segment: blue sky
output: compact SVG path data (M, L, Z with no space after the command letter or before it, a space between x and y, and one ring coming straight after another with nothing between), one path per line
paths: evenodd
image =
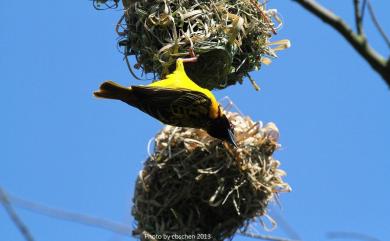
M162 126L159 122L124 104L113 101L103 101L93 98L92 93L102 81L110 79L126 84L145 84L132 78L116 46L114 27L121 14L119 10L95 11L89 0L67 3L60 1L4 1L0 9L0 79L2 86L0 98L0 185L9 193L50 206L133 224L130 212L134 181L147 156L146 145ZM256 92L248 82L214 93L219 98L228 95L244 113L256 120L275 122L280 129L282 149L275 154L288 174L287 179L294 192L281 195L282 209L278 211L304 240L326 240L326 233L333 231L359 232L384 240L390 239L388 228L390 190L387 186L390 167L389 135L390 115L389 111L390 91L381 79L340 36L291 1L274 1L268 6L278 9L285 21L283 29L274 39L290 39L293 47L280 53L280 58L253 75L263 90ZM18 213L28 226L37 241L94 240L133 240L132 238L120 237L107 231L46 217L17 208ZM0 207L0 241L18 241L24 239ZM352 1L321 1L352 24L353 18ZM370 22L365 21L366 32L373 45L387 57L389 52ZM390 34L390 19L385 10L390 8L390 2L372 1L385 30ZM238 235L235 240L249 240ZM285 236L282 229L275 234Z

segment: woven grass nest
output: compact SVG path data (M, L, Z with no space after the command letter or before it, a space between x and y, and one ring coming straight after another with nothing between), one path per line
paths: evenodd
M279 131L273 123L262 126L261 122L254 122L248 117L244 117L236 113L228 112L227 116L234 125L239 148L235 149L211 137L204 130L166 126L154 139L155 144L154 151L146 161L136 183L132 213L138 223L134 233L139 235L141 240L166 240L173 237L183 240L199 240L204 239L221 241L232 236L239 230L243 230L255 218L266 214L268 204L278 193L290 191L290 186L281 179L286 173L278 168L280 163L272 157L273 152L280 146L277 142Z
M262 63L270 63L269 57L277 57L276 52L290 46L289 40L270 42L271 37L281 25L281 21L275 9L266 9L265 3L260 3L255 0L123 0L124 14L117 25L116 31L121 37L119 45L124 47L124 54L132 74L135 78L140 79L133 72L128 56L135 56L136 63L133 67L142 69L143 73L152 73L155 79L162 79L174 69L176 59L180 57L187 57L191 48L199 58L197 62L186 64L186 71L190 78L202 87L210 89L220 89L236 83L241 83L244 77L249 77L253 84L257 86L249 75L251 71L259 69ZM104 0L94 0L95 5L104 8L113 8L118 6L119 0L108 1Z

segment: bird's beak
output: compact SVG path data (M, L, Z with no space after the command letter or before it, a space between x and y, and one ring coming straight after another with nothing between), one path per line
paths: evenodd
M234 133L232 129L228 129L228 135L229 133L228 137L229 136L227 140L230 144L231 144L236 148L238 148L238 146L237 146Z

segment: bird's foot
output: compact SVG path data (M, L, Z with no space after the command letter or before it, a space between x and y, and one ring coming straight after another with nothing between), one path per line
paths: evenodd
M184 58L182 59L184 63L192 62L196 62L198 58L195 53L192 47L191 48L190 46L189 51L190 58Z

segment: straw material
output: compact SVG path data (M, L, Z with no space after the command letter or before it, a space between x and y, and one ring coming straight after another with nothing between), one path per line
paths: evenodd
M248 117L244 117L236 113L226 113L234 126L239 148L235 149L225 143L211 137L204 130L166 126L154 139L155 145L154 152L146 161L136 183L132 213L137 221L137 227L134 233L140 235L141 240L167 240L175 237L184 240L197 240L204 239L221 241L234 235L238 229L244 230L252 219L267 214L267 205L278 193L290 191L290 186L281 179L286 173L278 168L280 163L271 156L278 147L277 141L279 134L278 130L274 124L270 123L263 127L260 122L255 123Z
M261 63L270 63L269 57L276 57L276 51L289 47L289 43L286 39L278 43L273 48L270 38L282 24L275 9L266 10L265 3L261 4L254 0L136 0L122 2L126 12L117 25L117 31L121 38L119 45L124 47L124 53L126 57L131 55L135 56L137 62L133 67L142 69L144 73L153 73L156 79L160 79L173 70L175 61L179 57L188 57L192 48L200 59L195 63L187 63L186 68L187 73L191 79L201 86L210 89L223 88L241 81L252 71L260 69ZM130 70L132 68L128 62Z

